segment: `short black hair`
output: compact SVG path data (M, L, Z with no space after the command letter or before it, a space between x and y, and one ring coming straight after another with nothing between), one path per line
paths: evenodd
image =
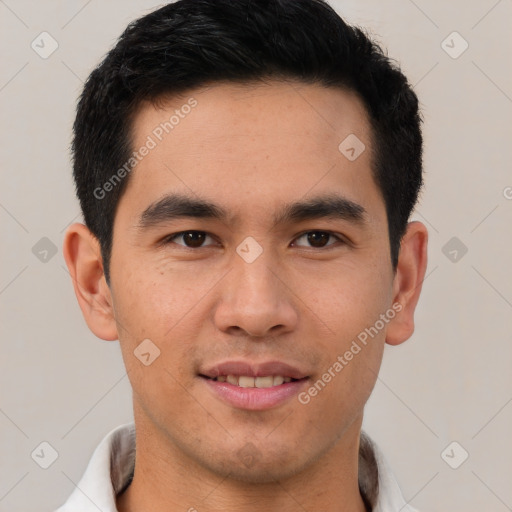
M372 129L372 173L386 205L392 265L396 269L401 240L422 185L422 149L421 118L417 97L400 69L364 31L347 24L324 0L179 0L162 7L129 24L114 46L87 79L77 107L72 147L74 180L85 223L100 243L105 275L108 284L114 220L117 205L129 178L129 172L122 173L123 179L108 188L108 195L103 187L129 161L132 154L132 123L137 107L144 101L157 102L163 97L218 82L250 83L274 78L335 87L355 92L365 106Z

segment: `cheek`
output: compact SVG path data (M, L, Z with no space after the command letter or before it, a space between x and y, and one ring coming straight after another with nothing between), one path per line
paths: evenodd
M319 418L313 421L318 423L320 428L339 434L341 428L347 427L359 417L375 385L382 359L384 344L384 338L382 334L378 334L364 343L356 337L341 337L331 340L331 344L323 343L325 356L321 371L313 377L311 384L298 398L305 415L310 418Z
M315 336L320 343L325 339L327 347L340 349L349 341L355 338L360 332L374 324L381 314L389 308L392 295L392 275L386 276L386 268L367 262L355 264L348 261L340 264L335 264L319 271L310 269L294 276L293 289L305 304L304 313L316 321L323 328L324 336Z
M163 342L167 337L171 337L175 329L187 326L192 329L193 310L207 294L218 279L215 272L197 272L197 266L195 271L185 264L176 265L162 259L151 262L147 262L142 266L123 273L126 277L119 280L117 284L114 300L117 320L121 325L121 330L130 338L144 339L145 337Z
M347 421L347 416L353 419L361 411L375 384L380 366L384 347L386 328L391 318L382 319L390 307L391 293L391 279L384 278L383 269L377 270L370 265L359 268L339 268L337 272L332 272L329 278L322 276L317 279L301 279L296 282L296 287L305 286L300 293L307 298L307 304L316 321L311 326L310 336L315 340L315 348L322 357L321 371L315 376L312 385L302 397L302 403L316 410L314 416L318 414L331 419L333 428L340 424L341 420ZM322 335L318 336L321 328Z
M143 398L143 402L157 411L165 409L166 400L162 400L162 396L173 396L173 401L183 407L188 404L183 392L183 387L191 391L194 384L194 376L190 371L193 364L198 358L197 336L204 327L208 311L205 305L208 294L220 278L215 271L205 272L194 272L182 264L179 269L167 262L146 264L140 268L133 267L123 274L128 277L116 281L114 300L121 349L125 365L135 394ZM148 359L152 361L148 366L144 364ZM150 356L141 356L149 352Z
M117 280L113 296L122 355L135 397L140 405L155 422L164 424L173 414L169 409L168 404L172 397L173 410L184 410L192 404L183 389L191 389L192 379L190 372L191 359L195 358L194 335L201 324L195 314L195 307L211 286L211 279L203 281L189 273L173 271L168 268L164 273L161 265L146 265L142 268L131 268L130 272L124 272L126 278ZM195 413L200 414L199 408Z

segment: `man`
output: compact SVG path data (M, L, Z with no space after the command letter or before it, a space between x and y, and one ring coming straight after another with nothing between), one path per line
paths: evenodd
M378 449L361 431L364 406L376 382L385 343L396 346L412 336L414 314L426 268L427 230L420 222L408 222L422 183L422 142L417 98L402 74L361 31L348 25L322 0L183 0L163 7L131 24L85 85L74 126L74 176L86 225L74 224L67 232L63 249L79 303L89 328L103 340L118 340L133 391L134 423L112 430L97 449L78 487L59 512L84 511L298 511L346 512L410 510Z

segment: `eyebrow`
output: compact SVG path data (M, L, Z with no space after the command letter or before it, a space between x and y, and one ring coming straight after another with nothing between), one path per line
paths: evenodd
M239 217L230 215L223 207L207 200L177 193L167 195L147 207L140 216L136 227L140 230L144 230L166 222L182 218L194 218L218 220L224 223L234 223ZM289 223L324 218L329 218L349 221L358 224L365 224L367 212L364 207L348 199L336 194L332 194L314 197L305 201L299 201L282 206L278 212L272 217L274 226Z

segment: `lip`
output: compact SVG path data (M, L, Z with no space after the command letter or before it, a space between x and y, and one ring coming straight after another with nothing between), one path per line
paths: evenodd
M278 361L270 361L258 363L242 361L225 361L199 371L199 378L204 382L215 397L235 408L248 410L259 411L275 408L283 404L299 393L308 384L309 376L298 368L286 363ZM297 380L268 388L244 388L225 382L220 382L212 379L221 375L249 376L253 377L276 376L290 377Z
M282 404L296 395L306 386L309 379L305 378L276 386L268 388L245 388L230 384L226 382L221 382L207 378L203 376L198 376L208 387L212 391L214 395L235 408L258 411L274 408Z
M306 373L295 367L283 362L277 361L270 361L258 363L243 361L225 361L199 371L199 374L210 378L214 378L222 375L249 376L253 377L278 376L289 377L295 379L302 379L308 376Z

